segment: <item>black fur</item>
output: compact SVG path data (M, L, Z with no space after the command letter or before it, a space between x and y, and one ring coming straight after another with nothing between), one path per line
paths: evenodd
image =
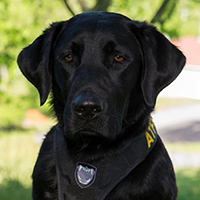
M51 89L52 91L52 103L58 122L59 126L66 136L69 150L74 158L83 160L88 162L94 159L100 159L105 156L117 154L131 140L146 132L150 115L154 108L158 93L175 79L181 71L185 63L185 58L182 53L152 26L144 22L133 21L119 14L99 12L78 15L67 21L55 23L31 44L22 51L18 58L18 63L22 72L27 78L38 90L42 105L46 100ZM175 200L177 195L175 176L170 159L160 139L159 139L155 147L144 161L110 193L106 200ZM54 133L53 128L47 135L42 145L33 173L33 200L57 200L57 188L56 173L53 154L53 145ZM76 114L73 106L76 99L86 95L100 99L103 103L103 110L92 118L84 118ZM70 61L65 59L67 55L72 55L74 60ZM118 54L123 61L115 61Z

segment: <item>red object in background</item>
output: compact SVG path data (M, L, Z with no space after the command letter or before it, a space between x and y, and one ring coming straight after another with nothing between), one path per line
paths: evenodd
M193 65L199 65L200 67L200 38L198 42L198 38L193 36L187 36L176 40L172 40L172 43L175 45L183 52L187 59L186 64Z

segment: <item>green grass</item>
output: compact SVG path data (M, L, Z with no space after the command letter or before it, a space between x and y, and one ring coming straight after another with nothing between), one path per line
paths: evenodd
M15 132L0 132L0 153L1 157L0 162L0 200L31 200L31 175L33 168L39 149L39 145L34 142L34 135L31 131L24 132L13 131Z
M178 152L193 153L193 152L196 153L200 153L200 142L188 142L180 143L182 142L173 143L165 142L165 147L166 145L167 150L174 152Z
M0 200L31 200L31 176L33 168L38 152L40 145L35 143L35 131L14 131L10 132L0 132L0 153L1 157L0 162ZM193 168L189 169L176 170L177 177L177 181L179 190L179 195L178 200L199 200L200 194L199 184L200 182L200 168L196 169ZM181 144L167 144L167 148L170 150L174 148L179 151L183 151L182 150ZM194 147L193 151L199 150L198 143L193 144L189 143L187 144L190 148ZM185 150L185 143L184 148Z
M176 172L178 188L179 190L178 200L199 200L200 198L200 168L195 168L197 169L192 168L194 169L185 169L179 170Z
M161 109L165 109L177 107L184 106L188 106L192 104L199 104L200 102L200 100L191 99L185 98L158 98L157 101L155 110Z

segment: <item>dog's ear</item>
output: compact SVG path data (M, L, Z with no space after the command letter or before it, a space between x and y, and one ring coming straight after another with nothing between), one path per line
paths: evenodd
M148 24L144 22L132 22L132 31L135 35L139 41L141 47L143 64L143 70L141 82L141 87L145 102L150 108L155 106L157 96L161 90L165 88L168 85L176 78L183 68L185 64L185 57L180 50L179 50L167 39L161 33L157 31L155 27Z
M40 95L40 101L41 105L43 105L47 99L51 86L51 59L52 49L54 46L58 38L65 26L65 22L57 22L59 23L54 23L40 36L31 44L22 50L19 55L17 60L19 67L24 75L37 89Z

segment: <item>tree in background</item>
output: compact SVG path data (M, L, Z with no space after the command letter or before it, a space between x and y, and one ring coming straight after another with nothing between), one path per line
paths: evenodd
M95 11L107 11L108 8L111 3L111 0L97 0L94 5L90 6L88 6L87 1L83 0L77 0L77 4L78 3L80 7L82 12ZM64 2L64 3L69 11L72 15L75 15L75 12L70 5L68 0L63 0Z
M174 12L179 0L163 0L163 1L153 17L150 22L153 23L159 23L162 29L163 29L164 23L169 20L170 20L170 19Z
M159 23L162 28L165 22L165 21L170 20L170 18L173 14L175 10L177 4L179 0L163 0L160 4L160 5L155 11L155 13L153 17L150 21L152 23ZM89 7L86 0L77 0L77 2L79 5L82 12L93 11L107 11L109 6L113 3L112 2L111 0L96 0L95 4ZM73 15L76 13L70 5L69 0L63 0L69 12ZM123 1L125 6L127 1ZM136 1L132 1L133 4Z
M91 4L86 0L76 0L76 3L69 0L62 0L69 12L73 15L77 14L78 12L97 11L110 11L115 10L119 11L126 10L126 15L131 15L135 19L136 14L142 16L147 16L149 17L141 20L146 20L153 24L156 24L161 31L167 34L171 37L178 37L181 33L177 30L177 26L174 27L166 25L169 22L173 24L172 20L173 16L177 18L177 13L179 14L178 19L180 19L180 16L187 12L187 6L191 5L200 6L196 4L200 2L200 0L193 0L188 4L187 0L161 0L156 2L153 0L145 1L131 0L122 0L118 1L114 0L96 0ZM79 7L78 11L74 8L75 5ZM135 10L131 14L130 8ZM195 10L194 6L191 10ZM135 17L134 15L135 12Z

